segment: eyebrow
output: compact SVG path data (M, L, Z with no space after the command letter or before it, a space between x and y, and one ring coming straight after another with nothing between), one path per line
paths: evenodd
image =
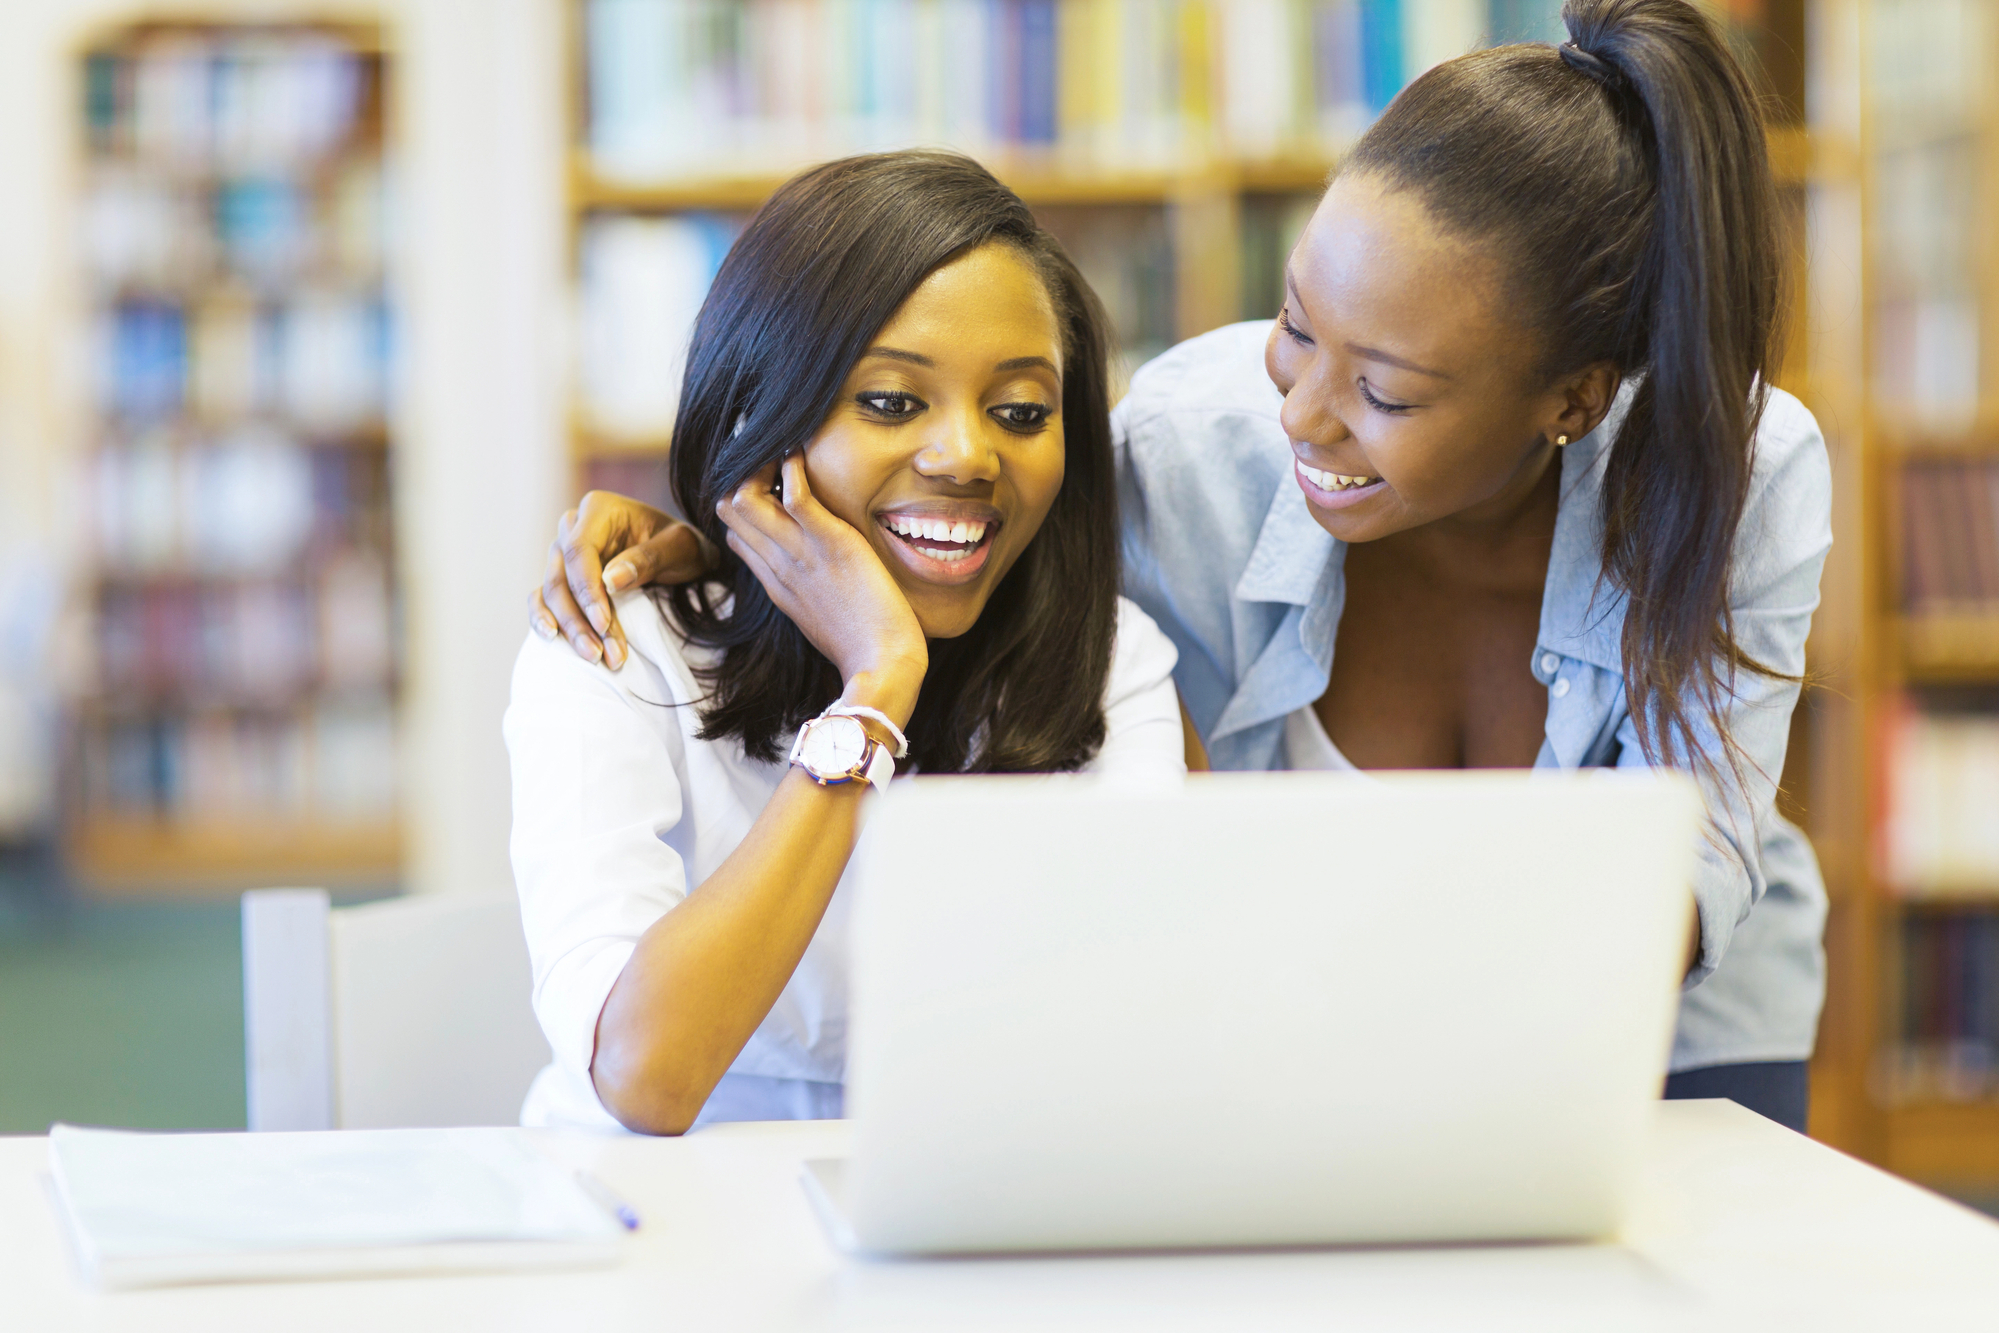
M1035 355L1014 358L1002 361L996 365L995 370L1002 373L1037 367L1041 367L1058 374L1058 368L1046 357Z
M1349 341L1344 346L1351 352L1361 357L1439 379L1450 380L1454 377L1445 372L1424 366L1381 350ZM1303 304L1302 297L1288 268L1285 274L1285 284L1294 299Z
M934 360L924 355L911 351L883 346L876 346L867 352L865 357L887 359L905 362L925 367L934 367Z
M894 360L931 368L935 363L931 358L916 352L878 345L867 352L865 357ZM1003 373L1036 367L1042 367L1059 374L1057 367L1046 357L1036 355L1013 358L999 362L994 369L998 372Z

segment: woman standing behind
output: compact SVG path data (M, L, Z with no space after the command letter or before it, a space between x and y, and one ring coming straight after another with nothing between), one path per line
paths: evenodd
M1823 440L1806 409L1766 383L1775 358L1782 266L1774 186L1753 89L1708 19L1683 0L1569 0L1569 43L1484 50L1435 67L1402 92L1344 162L1288 263L1286 303L1276 325L1233 326L1185 343L1142 370L1117 414L1126 589L1180 648L1176 684L1217 768L1676 766L1700 779L1711 815L1668 1095L1726 1096L1803 1129L1808 1058L1823 997L1823 886L1807 843L1773 808L1829 536L1830 480ZM571 550L615 550L657 526L634 507L598 498L564 533ZM593 606L595 555L550 570L542 632L583 630L570 588ZM624 557L630 577L666 569L684 538L669 531ZM1348 831L1330 810L1321 836L1332 864Z

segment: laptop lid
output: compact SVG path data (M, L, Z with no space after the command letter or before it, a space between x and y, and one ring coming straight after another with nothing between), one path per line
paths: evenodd
M1592 1237L1614 1230L1627 1197L1670 1047L1698 845L1699 795L1674 774L1596 774L1221 775L1150 787L1080 778L933 778L899 785L870 819L856 883L848 1102L857 1137L839 1201L857 1247L886 1253Z

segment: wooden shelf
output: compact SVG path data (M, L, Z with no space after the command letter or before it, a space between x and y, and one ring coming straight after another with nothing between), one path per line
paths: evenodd
M1903 617L1899 624L1898 636L1905 673L1910 681L1918 684L1999 683L1999 613Z
M202 893L227 895L245 888L281 884L378 883L394 879L400 871L402 844L400 829L394 822L333 823L246 814L185 821L143 816L94 815L79 820L68 829L69 865L81 882L102 896Z
M1339 162L1335 154L1238 161L1215 161L1180 171L1119 169L1091 170L1084 164L1065 164L1058 158L982 158L1003 181L1033 205L1160 205L1184 198L1236 194L1303 193L1320 189ZM758 207L792 172L770 170L648 182L620 180L597 173L586 150L577 150L570 161L570 195L573 208L657 212L696 211L742 212ZM1860 158L1856 146L1818 139L1796 127L1779 127L1769 133L1773 170L1780 184L1793 185L1820 178L1857 178Z
M1159 205L1184 197L1220 194L1305 192L1320 189L1336 164L1335 156L1317 156L1210 164L1180 172L1113 169L1099 172L1053 160L986 158L987 166L1032 205ZM650 182L623 181L597 173L586 151L578 150L571 160L571 199L573 208L645 211L747 211L755 208L795 172L767 171Z
M1999 1186L1999 1101L1958 1104L1928 1103L1889 1108L1885 1114L1882 1165L1893 1172L1921 1182L1958 1189Z

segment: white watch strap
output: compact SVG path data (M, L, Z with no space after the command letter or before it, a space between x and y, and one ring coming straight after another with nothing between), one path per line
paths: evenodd
M879 792L885 794L895 773L895 764L887 746L875 741L872 756L865 773L866 780Z

